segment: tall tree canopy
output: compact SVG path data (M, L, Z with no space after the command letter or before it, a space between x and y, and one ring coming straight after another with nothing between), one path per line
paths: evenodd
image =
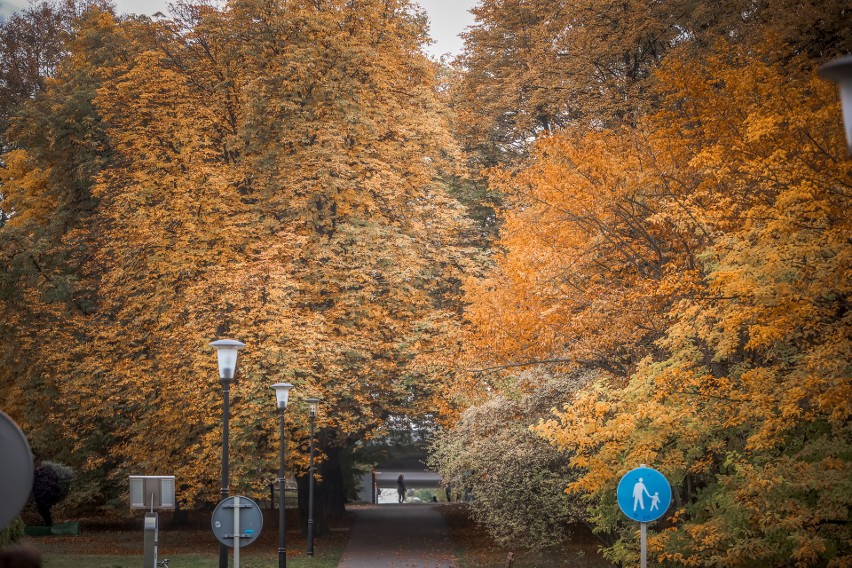
M19 119L15 131L21 150L6 178L28 199L46 199L61 188L48 175L62 163L76 164L92 202L84 217L70 210L75 226L50 246L66 247L75 268L62 303L41 299L61 322L51 343L15 347L8 357L28 356L20 371L28 378L38 371L60 397L45 416L72 449L87 457L84 468L111 497L130 471L172 471L188 487L181 495L187 501L211 500L217 487L220 395L210 341L226 334L246 342L239 381L233 389L233 483L259 491L274 475L277 451L275 412L269 384L286 379L297 385L294 397L321 396L325 403L319 426L327 452L375 434L394 413L421 413L434 387L431 377L410 367L411 356L434 341L433 319L458 308L458 272L466 261L461 245L467 212L448 195L437 174L450 169L454 148L435 89L435 68L418 49L425 39L422 15L402 0L335 1L320 2L232 2L225 9L180 5L173 19L116 21L110 13L94 9L79 20L58 77ZM60 122L56 112L38 112L40 105L54 105L71 90L90 115L70 121L101 141L73 149L69 162L44 153L70 136L60 132L37 138L39 120ZM306 411L292 411L291 461L295 470L303 469ZM21 205L7 228L30 215L43 223L53 212ZM38 397L24 378L17 377L15 391ZM41 324L22 324L8 333L34 333ZM18 280L12 287L16 294L33 289ZM74 82L81 73L90 78L84 89ZM23 419L34 428L37 413Z
M448 92L441 93L436 68L419 50L426 37L423 15L408 0L235 0L222 7L178 4L171 17L118 19L107 4L47 5L25 13L18 28L0 28L3 151L0 172L0 403L25 428L38 455L68 464L80 472L72 503L98 507L118 504L129 473L175 473L184 503L210 502L218 495L221 394L209 341L229 335L247 343L232 396L233 486L257 494L275 475L278 441L271 382L295 382L287 440L293 472L304 474L308 418L298 399L320 395L319 437L327 481L341 449L371 440L403 413L416 422L440 411L445 430L437 436L434 462L446 475L479 491L473 514L503 540L521 539L534 516L522 497L507 511L492 475L548 487L534 507L547 513L541 530L559 530L569 521L588 522L603 537L608 558L627 566L637 559L636 533L614 503L617 478L640 462L660 469L674 484L674 505L649 541L655 560L674 565L847 565L852 551L848 519L852 455L850 392L850 173L833 86L814 76L819 63L852 49L848 1L622 3L483 0ZM461 163L484 169L489 191L463 177ZM503 199L498 223L488 211Z
M497 397L530 396L519 370L537 366L564 377L564 405L534 430L571 458L565 473L566 491L588 503L584 517L609 544L606 555L621 565L637 563L637 532L619 512L614 495L619 477L642 462L662 470L674 484L675 504L650 542L655 560L674 565L846 565L852 552L848 521L851 472L849 318L850 180L834 86L817 78L814 71L824 61L849 50L848 5L828 1L787 11L781 5L725 4L711 13L693 2L671 19L657 13L640 27L638 10L619 23L612 19L621 12L529 2L483 2L465 54L470 71L462 80L459 119L466 146L480 150L483 163L505 162L487 171L491 188L507 196L494 268L486 277L466 279L467 323L456 336L458 376L448 392L447 424L460 417L438 451L445 468L491 439L467 424L467 416L486 413ZM508 534L517 521L474 502L495 533ZM604 374L590 386L576 385L571 370L594 367ZM599 73L619 68L623 82L580 76L580 70ZM631 61L641 63L636 77L625 74ZM609 46L592 38L613 30ZM550 108L545 94L564 91L575 96L553 97ZM481 101L471 104L471 89L482 89ZM636 37L659 38L656 49ZM628 58L622 40L637 50ZM520 56L500 59L513 48Z
M3 155L0 176L4 212L11 217L0 230L0 316L3 345L0 355L3 378L1 401L26 431L33 447L44 457L78 466L89 456L81 452L73 459L74 447L66 441L68 430L53 417L61 416L56 405L74 362L68 357L70 348L86 336L76 335L78 322L93 307L85 294L78 293L79 269L88 246L76 246L68 237L88 222L96 203L90 191L96 174L109 158L110 150L99 116L92 103L96 90L110 70L107 63L125 52L125 43L98 23L105 13L96 8L80 18L63 20L71 32L59 51L70 53L52 71L55 77L42 77L45 89L28 94L5 108L11 124L5 135L9 151ZM48 34L35 38L49 43L56 39ZM102 448L101 440L92 439L92 447Z
M816 0L804 2L783 0L766 3L749 0L723 0L711 3L680 0L661 2L598 0L546 1L536 0L483 0L472 10L477 21L466 35L465 48L457 64L464 70L454 88L454 103L459 115L458 130L461 139L487 167L525 155L530 142L542 134L572 123L596 127L628 123L658 103L652 72L667 53L676 48L681 57L698 56L719 40L747 44L762 36L765 29L771 28L780 44L788 46L791 53L804 52L817 59L841 52L849 36L848 7L842 2Z
M848 561L850 536L845 524L850 494L849 364L848 349L849 244L848 239L849 171L829 148L842 149L831 107L832 88L812 76L792 79L782 67L749 61L748 72L712 57L705 66L691 70L678 65L668 78L694 103L677 133L667 127L672 116L664 112L657 127L661 136L653 145L654 156L669 154L672 139L692 149L689 169L701 172L702 184L692 184L680 201L711 238L700 249L693 278L686 273L666 295L670 300L655 347L620 389L603 383L580 394L539 431L547 438L577 453L572 463L588 471L568 489L590 495L599 530L616 530L618 517L614 489L619 476L638 463L655 464L677 487L676 502L668 518L673 527L651 539L658 558L674 562L725 565L759 562L777 565L793 558L801 566ZM707 89L699 85L696 72L717 76L724 87ZM630 562L636 548L612 550L613 559ZM718 208L705 207L707 190L713 191ZM625 530L623 538L632 542L633 535Z

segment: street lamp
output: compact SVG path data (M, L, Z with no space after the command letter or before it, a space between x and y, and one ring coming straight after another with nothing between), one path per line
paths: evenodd
M308 513L307 540L307 546L306 553L311 557L314 552L313 546L314 530L314 518L313 514L314 506L314 438L316 409L321 400L317 398L308 398L304 400L310 405L310 431L309 454L310 458L309 467Z
M289 383L276 383L271 386L275 392L277 406L280 418L280 446L279 475L278 479L279 489L279 543L278 554L279 560L278 564L279 568L286 568L286 547L285 524L285 414L290 390L294 386Z
M223 389L223 433L222 456L222 477L220 495L221 501L228 497L229 489L228 445L229 441L229 394L230 384L234 379L237 363L238 351L246 345L236 340L225 339L216 341L210 343L217 351L220 382ZM228 558L227 547L224 543L220 543L219 568L228 568Z
M838 83L847 143L849 154L852 155L852 55L847 55L824 64L819 70L819 75L824 78Z

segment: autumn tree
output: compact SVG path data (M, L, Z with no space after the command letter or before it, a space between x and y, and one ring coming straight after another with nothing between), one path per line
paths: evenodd
M68 21L69 28L75 30L61 50L75 54L64 58L54 71L54 78L44 78L45 89L23 98L15 110L7 136L10 149L4 156L0 178L4 200L3 207L14 215L2 228L2 272L2 304L3 366L2 401L25 430L37 456L80 466L54 404L62 385L73 375L64 349L52 349L77 343L84 335L76 335L75 323L92 307L85 296L76 293L77 271L86 247L77 248L67 239L72 232L86 223L96 203L90 192L94 176L109 156L109 147L92 101L96 89L111 67L107 63L123 53L123 44L97 23L110 15L95 8L80 18ZM87 486L84 474L82 486Z
M68 19L57 6L44 2L38 5L34 5L19 13L14 13L0 24L0 97L0 132L5 132L9 124L9 119L15 108L44 90L45 80L52 75L63 55L64 39L63 35L69 23Z
M849 504L848 355L848 241L848 178L833 87L815 78L814 71L822 61L848 50L848 7L833 2L805 6L799 19L776 4L742 12L720 27L710 26L663 45L642 83L644 95L622 92L631 119L603 107L587 107L590 129L570 116L558 129L539 123L514 131L516 110L490 112L477 105L485 120L501 120L510 146L489 146L508 167L489 170L492 187L509 196L493 273L466 281L469 325L458 334L460 348L454 357L463 377L446 391L457 404L484 408L490 398L507 391L520 369L547 364L556 373L592 365L605 373L600 381L572 396L569 404L535 431L572 455L571 466L582 472L568 492L588 500L586 515L600 534L618 537L606 555L624 565L637 560L636 528L626 524L614 501L618 477L642 462L660 468L675 485L675 502L662 531L650 539L657 560L675 565L845 565L850 540L845 517ZM479 433L458 425L469 446L487 442ZM481 76L504 80L510 92L516 85L492 69ZM452 418L465 415L451 403L446 406ZM511 47L515 35L494 34ZM558 43L557 35L541 33L543 40ZM551 67L532 77L552 77ZM501 96L497 80L491 98ZM532 20L517 29L533 30Z
M392 414L424 414L436 377L411 366L415 352L429 349L438 332L433 322L459 309L458 273L464 264L465 209L447 195L439 173L450 169L454 148L434 86L434 65L418 50L425 37L422 17L407 2L367 0L360 2L234 2L227 10L181 4L172 19L115 21L108 13L91 12L76 33L66 73L47 93L57 95L82 71L91 78L80 105L93 113L70 123L97 125L88 136L103 136L92 163L68 161L95 183L83 186L92 199L83 224L73 223L60 241L76 264L65 298L77 308L57 330L63 349L46 348L35 357L60 397L44 414L65 432L83 478L93 479L91 499L100 503L116 496L129 471L172 472L187 485L180 497L189 504L210 500L219 484L220 396L209 340L225 335L237 337L249 346L242 356L241 375L232 392L232 477L234 486L258 495L275 475L278 439L269 383L287 379L298 386L290 418L289 463L301 476L306 468L307 413L299 409L298 398L313 395L325 400L318 424L324 481L333 479L338 451L379 433ZM72 140L49 131L31 141L12 178L42 185L42 194L68 188L40 175L41 169L65 163L46 153L43 162L23 159L56 147L55 139ZM329 482L318 504L330 510L342 508L342 496ZM17 380L15 389L35 398L38 390ZM52 209L33 209L39 223L51 220ZM27 322L26 332L37 334L41 322ZM36 123L37 100L25 129Z
M671 106L629 133L594 132L570 141L558 135L538 143L535 164L508 179L527 201L509 215L504 238L507 251L499 284L483 282L472 314L482 332L478 350L486 361L532 361L558 357L565 364L605 366L621 359L624 369L608 369L621 379L603 381L581 393L538 432L565 450L577 452L570 463L585 472L568 490L592 497L589 515L601 533L621 533L621 541L607 551L610 558L624 564L636 560L635 530L624 524L614 501L619 476L642 462L660 468L676 486L675 501L666 529L650 539L658 559L676 564L780 564L791 558L799 565L843 564L849 553L844 517L849 495L848 358L843 355L848 334L846 254L848 169L843 164L832 87L810 75L789 75L802 63L767 63L730 55L709 57L703 65L671 63L660 77L668 87ZM571 294L548 293L555 283L571 284ZM597 149L576 159L576 147ZM624 190L642 189L625 202ZM575 254L566 244L585 243ZM609 357L588 357L598 349Z
M12 14L0 24L0 154L11 150L6 132L19 107L44 92L47 81L53 76L67 52L66 42L73 27L73 20L84 10L86 5L99 6L103 9L109 9L109 2L82 2L73 0L32 3L28 8ZM0 185L0 227L14 212L12 204L8 202L4 204L4 191Z
M849 33L847 4L835 1L754 3L750 0L725 0L711 4L683 0L650 4L640 1L573 1L483 0L472 10L477 21L465 36L465 48L457 63L464 71L454 89L454 99L458 114L458 131L465 146L474 152L482 166L491 166L524 156L531 141L543 134L572 123L595 127L629 122L658 106L653 71L669 51L676 48L682 57L691 58L719 41L750 43L768 28L775 30L780 43L789 47L788 56L805 50L816 59L840 51Z

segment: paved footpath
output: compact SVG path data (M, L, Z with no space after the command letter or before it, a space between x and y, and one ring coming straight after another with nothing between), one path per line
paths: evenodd
M458 564L454 555L448 529L441 514L432 505L402 505L389 504L362 507L354 510L355 518L349 540L337 568L457 568Z

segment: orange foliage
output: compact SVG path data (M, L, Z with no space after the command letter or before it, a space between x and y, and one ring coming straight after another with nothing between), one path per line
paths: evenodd
M659 559L686 565L730 565L792 558L798 566L848 562L848 532L842 524L850 503L850 434L849 316L843 306L850 293L849 203L849 165L824 148L843 148L836 128L837 110L820 102L832 100L832 87L811 76L793 77L780 66L710 57L703 67L674 64L664 75L674 101L690 100L691 113L675 122L676 113L652 117L649 125L668 139L682 139L693 153L686 169L700 174L689 198L700 197L702 188L713 190L722 207L689 209L708 216L707 232L714 236L698 254L702 276L695 294L671 303L665 333L657 342L664 355L648 356L623 390L602 385L580 395L554 419L541 425L538 431L561 447L577 451L573 463L588 472L568 489L592 494L605 521L599 526L612 529L616 513L612 488L622 474L639 463L650 463L665 473L677 489L668 529L652 539ZM716 89L697 79L701 73L714 75ZM671 150L656 145L656 157Z
M433 376L411 366L415 352L429 351L437 333L433 324L458 307L456 274L465 257L458 235L466 228L463 209L447 194L438 176L455 152L435 90L434 66L419 50L425 30L407 2L394 0L286 3L232 2L226 10L181 5L174 20L116 22L109 14L94 11L81 21L63 68L45 98L49 100L83 74L91 80L76 94L108 141L95 174L84 180L96 201L85 220L76 219L61 237L63 248L75 257L69 293L86 308L62 318L62 349L27 347L61 395L48 414L82 467L109 492L123 485L127 472L170 472L189 486L180 497L191 503L211 498L218 487L221 397L210 340L227 335L245 341L240 379L232 390L232 477L234 486L262 494L277 461L277 425L270 384L284 379L294 383L288 463L297 472L306 468L307 413L297 400L312 395L324 398L318 426L323 444L337 448L374 435L392 414L425 412L436 382ZM15 183L37 185L42 161L26 167L13 160ZM28 213L42 220L43 210L28 206ZM19 333L39 332L28 323Z

